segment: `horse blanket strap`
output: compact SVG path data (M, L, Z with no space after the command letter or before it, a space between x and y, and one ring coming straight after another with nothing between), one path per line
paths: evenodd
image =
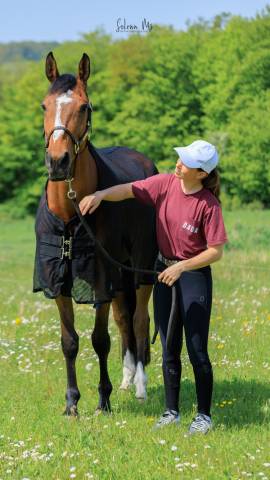
M82 239L76 239L72 236L59 235L47 234L43 234L40 239L40 254L53 258L64 259L71 260L76 258L80 258L83 252L86 247L86 242Z

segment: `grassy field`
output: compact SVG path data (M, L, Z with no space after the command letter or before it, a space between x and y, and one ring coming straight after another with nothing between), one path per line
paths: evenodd
M186 432L195 410L195 396L193 376L185 348L183 352L183 372L181 398L181 424L156 432L151 431L153 424L163 409L163 392L161 372L161 351L159 339L152 350L152 361L148 369L148 400L142 405L134 399L134 392L118 392L121 376L120 342L117 330L112 320L110 326L112 344L109 367L114 389L111 397L114 414L95 417L93 413L97 404L98 363L90 341L94 310L88 306L76 306L76 324L80 339L80 350L77 361L78 381L82 397L79 403L80 420L62 417L66 380L65 365L60 346L60 332L58 316L54 302L45 299L42 294L32 294L32 272L34 247L33 220L1 221L0 245L1 279L0 289L1 307L0 355L1 375L0 405L1 411L0 440L0 479L28 480L41 479L123 479L140 480L191 479L195 480L244 479L270 479L270 354L270 211L241 211L225 214L228 232L231 241L221 262L213 267L215 283L209 347L215 378L212 415L216 428L206 436L189 437Z

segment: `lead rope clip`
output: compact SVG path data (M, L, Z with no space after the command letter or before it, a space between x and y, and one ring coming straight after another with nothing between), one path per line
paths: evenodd
M67 197L71 200L75 200L76 198L76 191L73 190L71 184L74 179L75 178L70 178L72 179L65 179L65 182L69 183L68 184L68 188Z

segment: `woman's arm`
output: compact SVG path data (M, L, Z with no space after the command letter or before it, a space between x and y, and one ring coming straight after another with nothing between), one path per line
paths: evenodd
M158 280L170 286L179 278L182 272L196 269L204 267L213 263L217 261L222 257L223 251L223 245L217 245L215 246L210 246L204 251L194 257L193 258L181 261L169 267L159 274Z
M190 259L186 260L183 261L184 265L185 271L201 268L205 266L209 265L221 259L221 258L223 254L223 245L218 245L216 246L211 246L209 247L204 251L194 257Z
M93 213L96 208L98 207L102 200L111 201L121 201L130 198L135 198L132 189L132 183L125 183L127 184L122 184L111 187L100 191L96 191L96 192L90 195L86 196L80 201L79 205L82 215L84 215L88 212L89 214Z

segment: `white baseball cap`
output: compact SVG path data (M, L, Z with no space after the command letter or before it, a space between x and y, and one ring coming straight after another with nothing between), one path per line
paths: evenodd
M197 140L185 147L179 147L173 148L178 154L183 164L190 168L200 168L206 172L209 173L217 166L218 162L218 154L215 146L203 140Z

